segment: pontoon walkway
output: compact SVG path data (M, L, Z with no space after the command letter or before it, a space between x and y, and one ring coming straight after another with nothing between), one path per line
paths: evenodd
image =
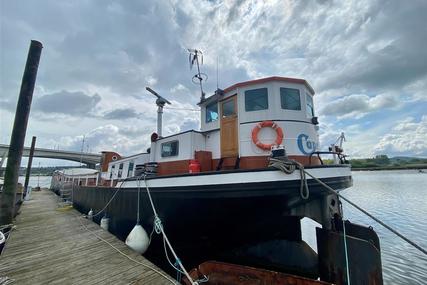
M21 208L21 214L17 216L16 225L0 258L0 279L6 277L14 280L13 284L167 284L171 284L171 281L162 276L163 272L143 257L129 249L124 243L89 220L80 217L80 213L73 209L60 211L57 206L57 197L47 189L40 192L33 192L30 201L25 201ZM133 260L119 253L108 244L96 237L93 233L101 237L119 249ZM144 266L139 263L155 268L159 273Z

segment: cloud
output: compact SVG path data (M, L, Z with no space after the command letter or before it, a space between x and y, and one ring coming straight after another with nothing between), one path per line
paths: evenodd
M120 120L125 119L136 118L140 116L141 115L134 110L135 109L129 108L120 108L122 109L117 109L110 111L106 112L103 116L105 119L114 120Z
M224 88L237 82L272 75L306 78L316 91L315 101L321 122L331 123L331 127L320 135L326 141L329 134L336 138L334 131L351 129L352 118L358 119L359 129L351 130L353 137L363 137L364 141L363 149L370 152L377 142L362 136L365 132L374 137L400 132L389 127L378 129L372 125L387 126L387 118L376 116L374 125L366 123L381 109L397 110L405 116L419 118L426 111L412 107L427 100L427 48L427 29L425 23L426 1L414 1L410 6L400 1L359 0L337 1L204 1L82 1L68 2L48 0L40 2L3 1L0 20L1 34L0 72L2 76L0 87L0 110L14 111L30 38L36 38L44 43L33 102L35 112L28 131L37 133L41 141L54 140L58 137L77 137L102 127L124 141L138 138L139 129L129 129L129 125L142 126L143 130L155 131L156 109L153 98L145 90L145 86L150 86L173 103L172 107L188 110L164 109L164 134L198 127L200 114L189 110L195 108L200 96L198 87L190 81L196 70L189 70L187 48L198 48L204 52L204 63L200 69L210 77L203 85L206 94L212 94L217 84L217 61L219 87ZM7 111L0 121L1 139L10 134L13 119ZM60 96L64 93L81 93L75 102L66 96ZM114 131L110 125L112 119L118 131ZM123 151L138 150L133 146ZM48 95L59 94L57 99Z
M143 128L134 129L133 132L128 129L124 129L113 124L108 124L95 128L84 135L72 136L65 136L61 137L57 140L48 142L52 145L58 145L62 149L68 150L81 151L83 143L83 137L84 139L84 144L83 151L98 152L109 150L112 151L116 151L123 155L127 155L144 151L149 145L149 134L147 130Z
M14 103L6 99L0 99L0 109L8 110L8 111L12 112L16 110L16 103Z
M379 142L375 145L374 150L377 154L383 154L385 153L392 156L401 155L416 155L426 157L427 155L427 115L425 115L417 122L413 117L409 117L397 123L397 125L393 128L391 133L384 135Z
M325 105L319 113L326 116L337 116L340 118L347 118L354 117L360 119L368 113L373 112L387 108L393 108L398 107L400 103L395 94L380 94L376 96L370 97L368 95L360 94L353 94L332 101Z
M33 106L34 110L44 113L56 113L77 116L89 116L98 103L101 101L101 96L97 94L92 95L88 95L80 91L76 92L72 92L64 90L59 92L45 95L41 97L36 98Z

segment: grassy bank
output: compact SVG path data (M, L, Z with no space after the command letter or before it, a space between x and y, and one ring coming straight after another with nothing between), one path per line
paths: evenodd
M417 169L427 169L427 158L402 157L397 157L389 158L385 155L379 155L374 158L360 159L353 159L349 160L353 170L394 170Z

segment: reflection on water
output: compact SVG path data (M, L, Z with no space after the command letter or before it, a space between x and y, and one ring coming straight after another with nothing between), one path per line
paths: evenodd
M35 176L30 176L29 186L34 187L38 186L38 185L43 188L49 188L50 186L51 180L51 176L39 176L41 177ZM20 176L18 182L24 185L25 180L25 176Z
M412 170L403 171L353 171L354 186L340 193L363 208L425 249L427 248L427 174ZM379 235L381 246L382 260L384 284L426 284L427 276L427 256L404 241L348 204L343 200L344 218L362 225L371 225ZM311 246L315 247L315 234L312 221L305 221L302 229L309 232L303 237Z

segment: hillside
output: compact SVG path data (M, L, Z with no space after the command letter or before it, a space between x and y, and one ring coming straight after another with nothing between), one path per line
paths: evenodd
M386 155L378 155L374 158L358 159L350 159L349 161L355 171L359 169L362 170L367 169L371 170L394 169L427 169L427 158L407 157L394 157L390 158Z

